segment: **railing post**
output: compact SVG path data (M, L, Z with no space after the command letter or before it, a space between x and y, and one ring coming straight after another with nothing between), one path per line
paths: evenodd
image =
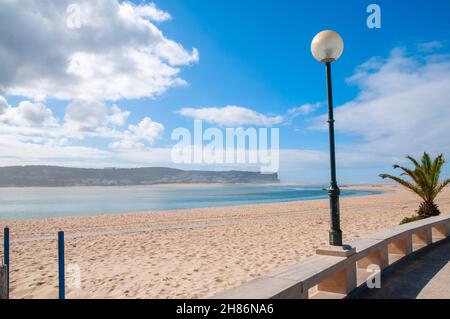
M7 296L5 297L9 298L10 275L10 231L9 227L5 227L4 230L4 263L6 267L6 292Z
M450 235L450 227L450 223L441 223L443 224L438 224L432 227L432 241L435 242L445 239L446 237Z
M447 237L450 237L450 221L447 221L444 225L444 232Z
M59 299L65 299L65 275L64 244L64 233L65 232L62 231L58 232L58 259L59 281Z

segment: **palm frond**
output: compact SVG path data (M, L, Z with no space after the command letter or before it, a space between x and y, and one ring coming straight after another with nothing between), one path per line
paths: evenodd
M448 179L446 180L439 185L436 190L436 197L449 183L450 185L450 179Z
M424 171L424 167L421 166L417 160L412 157L408 155L408 156L405 157L408 159L414 164L415 168L414 173L415 171L415 175L419 175L421 180L422 180L421 184L423 185L427 184L428 180L426 172ZM425 154L429 155L427 153L423 153L425 157ZM423 163L423 158L422 161Z
M415 183L419 185L423 185L426 183L426 179L424 175L420 173L419 172L417 169L415 170L414 171L399 165L393 165L394 169L400 168L403 172L401 175L406 175L413 179Z
M422 168L425 172L429 172L430 171L431 163L431 159L428 153L424 152L422 159Z
M380 174L379 176L384 179L388 178L395 181L400 184L408 188L412 191L414 192L421 197L421 198L426 199L426 197L422 190L417 186L398 177L387 174Z
M410 160L415 166L416 168L420 168L421 167L417 160L412 157L408 155L408 156L405 157Z
M440 173L443 165L445 164L445 160L443 156L443 154L441 154L435 158L431 167L430 177L432 184L437 185L439 180Z

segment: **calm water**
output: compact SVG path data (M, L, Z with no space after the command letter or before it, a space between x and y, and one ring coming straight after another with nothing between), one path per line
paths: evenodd
M152 187L137 186L115 187L78 187L56 188L0 188L0 219L21 218L40 218L61 216L108 214L130 212L168 210L191 208L235 205L317 199L326 198L328 193L320 188L307 188L299 186L273 185L231 185L227 186L173 187ZM378 193L371 191L358 191L348 190L342 192L342 196L351 196L373 194Z

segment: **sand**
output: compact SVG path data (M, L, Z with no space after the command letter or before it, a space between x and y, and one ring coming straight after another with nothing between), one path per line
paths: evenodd
M127 214L81 217L69 217L29 220L0 221L1 228L8 224L11 229L11 298L57 298L57 253L56 232L62 228L66 234L66 261L68 272L67 298L204 298L313 255L316 248L327 243L329 223L328 200L294 202L215 208L194 209L166 212L132 213ZM403 217L413 215L419 204L419 199L412 193L395 186L367 186L360 189L385 190L383 194L358 197L341 198L341 220L345 243L364 235L397 225ZM450 214L450 189L448 188L436 199L443 213ZM79 277L80 288L76 286Z

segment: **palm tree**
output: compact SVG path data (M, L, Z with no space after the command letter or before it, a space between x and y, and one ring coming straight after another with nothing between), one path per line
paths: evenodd
M412 182L407 181L398 177L387 174L380 174L380 177L384 179L387 178L391 179L406 187L421 197L423 201L418 210L418 215L423 218L440 215L439 207L434 202L436 197L450 182L450 178L439 184L439 178L441 171L441 169L445 162L443 154L439 155L432 161L429 155L425 152L422 157L421 164L416 160L410 156L405 157L408 159L414 164L415 168L413 170L397 165L393 165L394 169L400 168L403 172L400 176L409 176L412 180Z

